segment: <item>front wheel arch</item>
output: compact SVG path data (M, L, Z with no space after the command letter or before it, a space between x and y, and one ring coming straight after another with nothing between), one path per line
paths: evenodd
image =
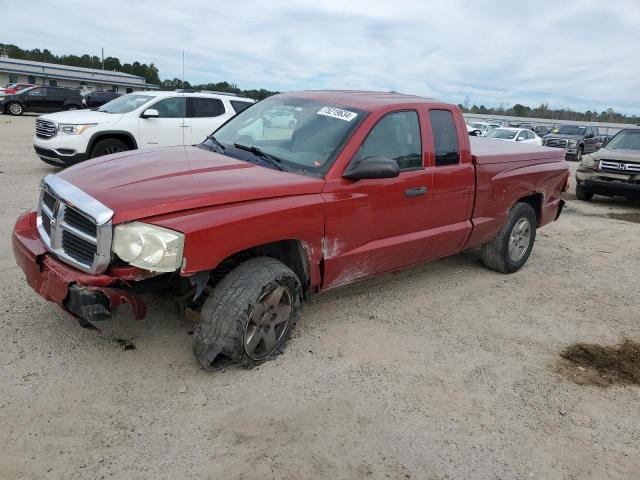
M136 141L132 134L126 131L105 131L93 134L88 143L87 149L86 153L90 154L90 153L97 142L105 139L109 139L113 138L124 142L128 146L131 151L139 148Z

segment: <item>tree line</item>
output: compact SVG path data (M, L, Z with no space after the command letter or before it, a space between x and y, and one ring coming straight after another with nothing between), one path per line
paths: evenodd
M192 84L187 81L184 82L178 78L161 80L158 68L152 63L148 64L135 61L131 63L123 63L116 57L109 56L104 59L104 70L117 71L134 75L144 77L147 83L157 85L163 90L170 90L182 88L217 91L237 94L259 100L280 92L261 89L242 90L237 85L224 81L215 83L197 84ZM38 49L26 50L14 45L0 43L0 51L5 51L9 58L35 61L79 67L98 69L103 69L102 59L95 55L57 55L46 49Z
M520 104L516 104L512 106L502 104L498 107L490 107L472 105L469 97L466 97L464 103L457 106L465 113L468 113L522 117L539 118L559 120L568 120L592 122L640 124L640 116L636 115L628 115L617 112L610 108L601 112L588 110L584 112L575 111L571 109L559 109L550 107L548 104L543 103L538 106L533 108Z

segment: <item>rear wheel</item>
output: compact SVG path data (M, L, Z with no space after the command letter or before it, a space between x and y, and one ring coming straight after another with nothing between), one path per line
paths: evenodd
M90 158L94 158L97 157L116 153L130 150L127 144L120 140L116 139L105 139L97 142L92 149L91 152Z
M535 241L537 220L536 213L529 204L517 202L510 210L505 223L493 240L483 245L481 252L483 263L491 269L504 273L512 273L517 271L525 264L529 257Z
M7 112L11 115L18 116L22 115L24 112L24 108L21 104L16 102L13 102L8 104L7 108Z
M576 197L578 200L585 201L589 201L593 198L594 194L584 189L584 187L578 184L577 186L576 184Z
M220 368L230 363L235 363L248 368L259 364L281 353L299 318L302 300L302 290L300 282L295 273L280 261L267 257L257 257L245 261L229 273L217 286L205 302L200 315L201 320L194 334L193 351L202 367L206 369Z

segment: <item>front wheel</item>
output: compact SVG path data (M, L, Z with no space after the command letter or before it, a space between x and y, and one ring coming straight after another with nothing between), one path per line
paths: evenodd
M581 162L583 155L583 147L578 147L576 154L576 158L575 156L577 162Z
M577 186L576 184L576 197L578 200L585 201L589 201L593 198L594 194L586 190L582 186L578 184Z
M11 102L7 107L7 112L11 115L15 116L19 116L23 114L24 112L24 108L21 104L16 102Z
M257 365L281 353L299 318L302 300L302 290L300 282L294 272L281 262L269 257L255 257L244 262L231 271L216 287L204 303L200 316L201 320L194 334L193 352L204 369L213 369L222 367L229 363L235 363L247 368Z
M536 213L529 204L517 202L510 210L505 223L493 240L483 245L481 251L482 260L487 267L503 273L512 273L517 271L525 264L529 257L535 241L537 220Z
M130 150L127 144L120 140L107 138L99 141L95 144L91 151L90 158L94 158L97 157L121 152Z

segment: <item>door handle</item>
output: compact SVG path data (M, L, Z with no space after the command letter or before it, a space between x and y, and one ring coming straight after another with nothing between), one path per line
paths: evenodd
M415 197L425 195L427 192L427 187L423 186L417 186L419 187L414 187L410 188L405 191L405 196L410 197Z

